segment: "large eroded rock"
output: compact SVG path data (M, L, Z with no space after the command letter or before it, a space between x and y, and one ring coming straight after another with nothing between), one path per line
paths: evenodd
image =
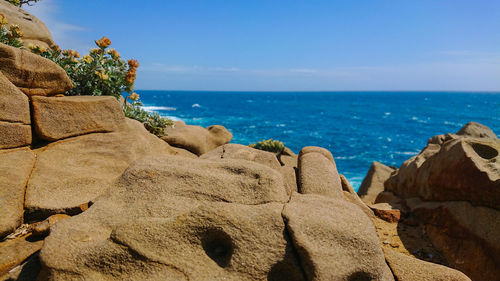
M37 212L47 215L58 212L72 212L71 210L94 199L105 191L115 179L119 177L132 162L141 157L149 155L166 154L175 154L169 145L148 132L141 123L127 118L119 130L111 133L97 133L80 136L51 143L38 154L38 159L29 181L26 196L25 206L30 213Z
M329 151L323 148L317 147L304 147L299 154L298 163L298 185L300 193L307 194L316 194L323 195L335 198L343 198L342 187L341 181L338 173L336 167L333 157Z
M283 205L287 198L279 173L265 166L247 161L236 159L218 160L195 160L173 156L160 156L140 159L131 165L113 187L105 194L97 199L92 207L82 214L62 221L55 225L46 241L40 256L44 267L42 276L50 280L78 280L82 278L117 280L305 280L304 276L288 236L284 234L285 228L281 213Z
M51 36L50 32L43 22L23 9L9 3L3 0L0 4L0 14L3 14L7 19L9 24L16 24L20 26L24 35L22 39L26 48L30 44L38 45L44 48L48 47L54 43Z
M187 125L182 122L175 122L175 126L173 128L169 127L166 128L167 136L161 138L172 146L183 148L199 156L216 148L219 146L229 143L232 138L232 134L224 127L219 125L215 125L204 128L199 126Z
M498 139L496 135L491 129L486 126L476 122L469 122L462 128L457 132L457 135L461 135L466 136L477 138L481 138Z
M28 178L32 170L35 160L35 154L27 149L17 149L15 150L9 150L4 152L0 152L0 214L0 238L14 231L23 222L23 217L24 195Z
M50 97L34 96L32 99L34 126L38 136L43 140L53 141L69 137L98 132L112 132L117 130L124 121L124 115L121 107L114 97L108 96L97 97L93 96Z
M367 204L374 204L378 195L382 192L384 192L384 182L389 178L391 174L395 169L391 168L380 163L375 161L372 164L359 189L358 194L363 201Z
M412 215L415 216L432 242L435 248L439 250L444 256L450 266L463 272L473 280L497 280L500 275L500 261L498 258L500 255L500 211L490 208L473 206L467 202L423 202L417 199L407 200L407 204L411 209Z
M397 172L392 175L386 182L386 190L391 191L404 198L418 197L427 201L468 201L475 205L500 209L500 161L500 141L483 138L482 139L474 138L448 137L440 145L431 143L417 156L406 161Z
M355 205L347 202L342 199L336 199L310 194L305 195L299 194L293 194L290 203L286 204L283 213L287 223L287 228L305 271L308 280L394 280L392 274L385 261L374 226L369 218Z
M64 93L73 88L73 84L64 70L54 62L48 59L42 57L29 51L13 47L0 43L0 69L7 78L10 81L22 91L29 96L34 95L39 95L46 96Z

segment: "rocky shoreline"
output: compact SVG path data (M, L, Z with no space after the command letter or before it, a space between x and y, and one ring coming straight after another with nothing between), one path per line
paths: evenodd
M288 149L277 154L230 142L233 136L225 127L217 125L204 128L178 122L161 138L149 133L140 122L124 117L120 102L112 97L62 96L72 85L64 70L51 61L26 51L0 44L0 215L0 280L349 280L500 280L500 141L492 130L472 121L456 133L432 137L419 155L409 159L398 169L374 162L357 194L337 168L331 152L321 147L303 147L298 156Z

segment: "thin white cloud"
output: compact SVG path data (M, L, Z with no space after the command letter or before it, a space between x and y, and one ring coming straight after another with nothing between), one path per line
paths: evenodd
M58 19L58 15L60 12L60 8L57 0L45 0L38 2L32 6L24 5L23 9L34 15L44 22L50 31L54 40L54 42L64 49L74 49L81 52L90 49L91 45L87 42L83 43L76 33L86 31L85 27L74 25L69 23L63 22Z

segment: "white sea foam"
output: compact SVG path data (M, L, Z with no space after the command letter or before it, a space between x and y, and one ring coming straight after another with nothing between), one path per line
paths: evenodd
M200 108L201 106L202 105L196 103L192 105L192 108Z
M174 107L158 106L143 106L142 108L147 111L150 112L159 110L168 111L174 111L178 110Z

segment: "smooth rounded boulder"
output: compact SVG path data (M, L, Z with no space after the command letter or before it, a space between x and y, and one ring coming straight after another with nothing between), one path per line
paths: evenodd
M72 82L64 70L59 65L52 61L42 57L29 51L13 47L0 43L0 69L8 80L12 82L17 87L28 96L37 95L46 96L62 94L74 87Z
M215 125L204 128L199 126L187 125L183 122L175 122L174 127L167 127L166 130L167 136L161 138L172 146L185 149L199 156L208 152L222 145L229 143L232 138L232 134L224 127L219 125Z

